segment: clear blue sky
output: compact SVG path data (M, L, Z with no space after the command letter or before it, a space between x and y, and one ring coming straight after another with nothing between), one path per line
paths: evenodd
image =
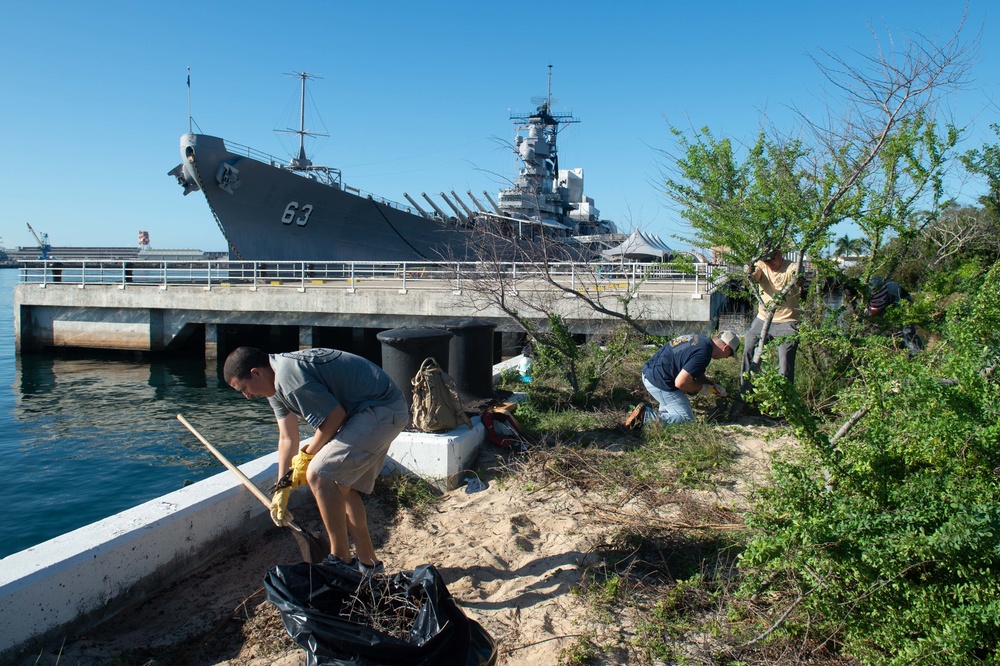
M495 190L514 173L510 112L532 111L531 97L545 94L547 66L554 65L555 111L572 111L581 122L560 134L560 167L584 167L586 190L603 214L625 228L640 226L665 238L684 231L684 224L661 195L656 183L662 161L656 150L671 147L667 124L709 126L718 137L753 138L764 109L779 126L791 126L790 105L816 109L824 82L811 58L823 49L844 56L874 48L867 24L897 36L915 32L944 39L958 26L965 3L951 0L801 2L674 2L667 0L563 3L350 1L244 2L7 2L0 28L3 152L0 164L0 241L7 247L34 245L25 222L48 234L52 245L135 245L139 230L149 230L153 247L222 250L226 247L200 192L186 197L166 173L179 162L179 137L188 127L186 75L191 67L192 114L200 130L285 158L285 149L272 130L286 125L297 104L298 83L284 74L304 70L324 77L311 84L311 97L328 133L314 161L343 169L345 183L402 202L404 193ZM970 0L965 36L982 36L971 88L946 101L957 123L974 125L969 148L989 140L988 123L1000 121L1000 9L995 0Z

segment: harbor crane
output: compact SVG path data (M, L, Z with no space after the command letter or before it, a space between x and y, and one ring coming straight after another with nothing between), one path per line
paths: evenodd
M49 259L49 253L51 247L48 241L48 233L42 233L40 237L29 223L27 223L27 227L36 240L41 250L40 260L45 260Z

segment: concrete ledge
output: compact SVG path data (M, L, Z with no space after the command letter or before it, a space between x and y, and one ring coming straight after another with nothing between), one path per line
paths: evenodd
M458 486L462 480L460 472L470 467L474 463L479 447L485 439L485 430L480 417L472 417L473 429L461 425L452 430L439 433L403 432L391 444L382 474L402 473L419 476L442 490L449 490Z
M49 643L58 644L67 633L101 622L197 569L246 534L271 523L265 507L237 481L231 472L225 471L200 482L11 555L0 561L0 614L5 628L0 633L0 662ZM244 465L240 468L261 487L271 483L277 474L277 452ZM300 503L308 495L298 492L296 499Z
M492 379L494 386L500 383L503 372L509 370L518 371L521 362L524 357L523 355L517 355L494 365Z
M61 642L66 635L105 620L188 575L247 534L271 525L267 509L227 470L192 485L19 552L0 560L0 613L4 627L0 635L0 663L24 653ZM464 425L445 433L404 432L392 443L382 474L413 473L446 490L459 484L461 471L472 465L486 432L478 415L471 430ZM277 476L277 452L240 466L259 488L269 486ZM311 500L308 492L298 491L291 496L291 508Z

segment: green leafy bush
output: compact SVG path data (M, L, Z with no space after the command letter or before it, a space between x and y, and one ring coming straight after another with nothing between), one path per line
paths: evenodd
M550 407L562 406L587 407L608 402L610 397L604 394L617 386L634 382L638 372L631 361L641 340L634 330L623 326L606 335L595 336L583 344L579 344L561 317L552 314L549 318L549 331L536 333L535 358L533 369L533 382L527 386L527 392L540 404Z
M765 409L779 411L789 420L804 446L774 465L774 485L765 491L746 522L755 532L741 560L747 574L742 593L748 596L758 593L777 571L783 607L794 607L782 631L821 631L867 664L1000 664L1000 387L996 365L1000 355L1000 268L998 264L986 275L982 289L950 310L941 343L912 360L882 336L852 340L855 378L838 396L842 422L852 415L858 419L842 438L832 438L785 380L772 371L755 377L756 395Z

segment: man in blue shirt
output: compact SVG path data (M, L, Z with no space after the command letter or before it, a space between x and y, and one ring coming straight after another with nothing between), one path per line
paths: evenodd
M740 346L740 338L731 331L723 331L715 338L694 334L680 336L661 347L642 368L643 382L646 389L659 405L657 413L647 412L641 403L630 415L625 424L629 427L636 427L648 422L658 422L662 424L677 424L693 421L694 417L688 394L709 393L725 398L726 390L707 379L704 374L711 360L735 356Z

